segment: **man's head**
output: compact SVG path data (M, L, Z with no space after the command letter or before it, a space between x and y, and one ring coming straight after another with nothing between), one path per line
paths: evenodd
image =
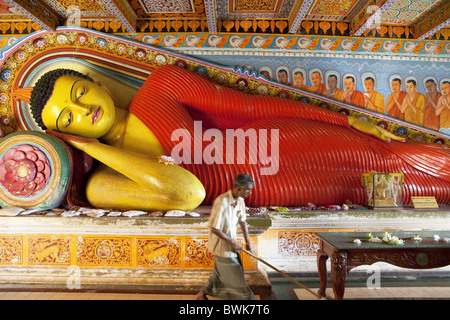
M367 92L371 92L374 91L375 83L373 78L371 77L369 77L364 80L364 82L365 88Z
M331 75L329 75L327 79L327 82L329 89L333 89L337 88L337 76L333 74Z
M344 79L344 84L345 88L347 91L351 91L355 89L355 81L353 77L349 76Z
M406 90L410 95L415 93L416 92L416 88L417 82L413 79L411 79L406 82Z
M450 94L450 82L448 81L444 81L441 86L442 92L443 95L445 96L449 96Z
M78 135L90 138L99 138L108 132L112 125L115 114L115 107L114 102L110 94L97 84L90 78L76 71L68 69L57 69L44 74L37 82L34 87L32 92L30 105L33 116L37 123L44 129L46 128L66 133Z
M300 71L296 71L298 72L295 72L293 77L294 81L295 84L302 85L304 84L304 76L302 72Z
M253 181L252 177L247 174L238 174L234 179L233 196L237 197L241 197L244 198L250 195L255 184L254 179Z
M47 128L43 122L41 115L43 109L53 92L54 87L56 80L62 76L67 75L71 75L78 76L81 78L92 80L85 75L73 70L65 69L57 69L46 73L37 81L33 88L31 95L31 103L30 101L31 111L34 119L41 128L45 130Z
M282 69L280 70L279 70L277 74L278 78L278 80L280 83L287 84L289 83L288 74L286 70Z
M311 74L311 80L314 86L315 86L319 85L322 81L322 77L320 73L321 72L315 71Z
M436 92L437 86L436 82L432 79L428 79L425 84L425 86L427 90L429 93L433 93Z
M391 83L392 83L392 91L395 92L399 92L401 91L401 87L402 83L401 79L397 78L394 78Z
M259 73L264 76L266 79L271 80L270 73L266 70L264 70Z

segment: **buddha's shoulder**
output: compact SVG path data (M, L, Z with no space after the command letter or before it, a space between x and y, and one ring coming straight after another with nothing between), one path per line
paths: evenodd
M159 155L164 154L161 146L158 140L154 134L139 118L132 114L129 114L127 125L123 138L122 143L123 147L127 149L146 154Z

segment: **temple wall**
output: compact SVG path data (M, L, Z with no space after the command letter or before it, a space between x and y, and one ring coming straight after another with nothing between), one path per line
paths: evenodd
M344 38L316 37L306 49L301 48L301 39L290 38L284 47L281 37L275 37L268 46L259 46L253 37L235 46L231 36L214 46L212 36L194 35L178 39L176 35L123 36L113 37L85 30L83 34L62 32L56 36L44 34L27 42L26 37L6 36L0 39L3 46L0 51L2 61L0 97L0 127L5 132L27 129L27 114L23 113L21 119L16 119L23 110L22 105L8 108L4 95L13 79L16 83L35 80L26 78L28 70L34 70L34 55L40 57L56 48L62 50L70 45L78 48L93 65L105 67L104 61L90 60L96 52L109 62L117 57L132 65L125 73L132 82L128 88L132 95L152 69L164 63L183 63L190 69L206 76L219 83L225 79L225 84L252 93L276 95L305 100L319 105L326 101L326 107L340 112L349 113L387 127L393 132L407 136L408 140L447 143L450 136L445 130L437 131L408 124L388 117L386 112L375 113L365 109L347 105L280 83L274 77L281 68L289 72L289 82L294 82L292 75L300 68L304 68L306 85L311 86L312 72L318 69L324 77L333 73L338 76L341 90L345 74L354 74L357 84L356 89L364 93L363 80L371 73L377 81L377 90L382 94L385 103L391 91L390 84L393 75L398 75L403 79L416 77L419 93L426 94L425 81L433 78L439 86L450 77L448 41L412 42L415 50L410 51L406 41L396 43L396 47L390 51L386 39L369 50L362 42L353 44L350 50L345 50ZM151 286L156 285L200 285L210 272L213 264L207 253L207 218L192 219L142 218L69 218L30 216L26 217L0 217L0 284L35 283L65 286L74 269L82 275L82 282L90 284ZM390 213L368 210L363 212L323 211L289 214L271 213L264 217L254 217L250 229L252 242L259 256L283 270L293 272L316 271L317 231L341 231L450 229L450 210L445 209L437 211L397 210ZM244 266L251 273L264 267L243 254ZM129 37L142 43L155 45L156 49L127 42ZM259 77L264 68L272 73L269 80ZM333 41L334 47L325 48L327 42L322 39ZM23 50L12 47L21 42ZM131 79L137 69L140 73L138 77ZM179 40L171 44L173 37Z
M99 218L81 217L64 218L60 217L32 216L0 217L0 287L29 287L71 289L76 285L85 289L90 288L140 290L196 290L207 280L214 262L207 253L207 216L203 215L199 218L155 218L143 217L133 218L103 217ZM413 210L409 209L390 211L371 210L361 211L325 211L303 212L292 214L271 212L249 216L248 221L252 245L258 256L284 272L317 272L316 255L319 243L315 232L332 231L382 231L405 230L441 230L450 228L450 210ZM242 253L242 259L249 283L258 288L268 284L264 274L273 271L265 265ZM399 268L384 264L384 270L398 270Z
M208 238L207 217L199 218L130 218L104 217L100 218L80 217L67 218L42 216L19 216L17 217L0 217L0 287L20 287L59 288L63 290L81 288L147 290L196 290L205 283L211 272L214 260L207 252L207 242ZM259 271L257 261L242 254L243 265L248 272L249 282L258 285L266 281ZM258 236L267 227L260 227L261 220L254 227L250 226L251 241L256 249L258 246Z

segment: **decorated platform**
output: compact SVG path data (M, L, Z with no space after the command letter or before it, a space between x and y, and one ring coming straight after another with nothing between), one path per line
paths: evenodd
M50 211L10 217L0 216L0 289L15 288L73 290L87 290L153 292L194 292L204 285L211 273L214 261L207 251L208 228L207 224L210 207L197 209L201 217L156 218L146 215L135 217L90 217L85 214L75 217L62 217L63 210ZM241 255L248 279L248 283L258 295L268 296L271 290L271 286L265 275L258 270L257 262L246 255ZM270 227L271 221L268 216L249 217L248 223L252 242L257 249L258 236Z
M209 207L200 207L195 210L200 213L200 217L151 217L148 213L138 217L90 217L85 214L73 217L62 217L63 210L43 212L8 217L0 215L0 289L83 290L147 292L180 292L193 293L203 285L212 271L213 261L207 252L208 229L207 224ZM422 210L409 208L396 210L323 210L283 213L273 211L247 215L252 244L256 253L268 262L286 272L317 272L316 255L319 246L319 240L315 233L329 231L362 231L429 230L450 229L450 209ZM271 285L265 273L274 271L245 254L241 254L248 282L255 293L267 299L271 291Z

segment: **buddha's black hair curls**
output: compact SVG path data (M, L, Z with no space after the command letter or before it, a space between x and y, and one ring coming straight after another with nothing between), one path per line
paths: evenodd
M31 95L30 103L32 116L38 125L44 130L47 129L42 120L42 111L53 92L55 81L62 76L69 75L76 76L90 81L94 81L91 78L77 71L69 69L55 69L44 74L36 83L33 88Z

